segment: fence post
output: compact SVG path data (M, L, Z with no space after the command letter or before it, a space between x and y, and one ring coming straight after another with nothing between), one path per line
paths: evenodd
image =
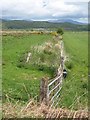
M44 102L47 106L49 102L48 89L48 79L47 78L43 78L41 79L40 92L40 102Z

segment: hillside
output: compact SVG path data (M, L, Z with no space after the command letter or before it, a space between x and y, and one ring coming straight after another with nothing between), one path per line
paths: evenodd
M73 30L77 31L75 30L82 31L87 31L88 30L88 26L84 24L75 24L68 22L63 22L59 23L61 22L56 22L55 24L55 22L41 21L32 21L18 20L2 20L2 28L3 30L8 29L28 29L39 28L50 29L50 30L58 28L63 28L65 30Z

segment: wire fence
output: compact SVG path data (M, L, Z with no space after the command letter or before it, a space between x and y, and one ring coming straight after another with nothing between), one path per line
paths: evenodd
M63 73L64 61L64 56L63 47L63 43L61 40L61 47L60 60L61 58L60 62L61 60L60 67L58 69L56 78L52 79L54 80L49 80L45 78L44 77L41 81L40 90L40 101L43 102L41 101L45 102L45 104L51 107L59 105L58 104L58 99L60 96L60 92L62 88Z

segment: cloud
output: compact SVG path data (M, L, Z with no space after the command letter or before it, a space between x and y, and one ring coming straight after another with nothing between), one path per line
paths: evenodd
M83 18L87 18L88 14L88 8L87 10L88 6L88 0L82 0L84 2L81 2L81 0L78 1L76 0L72 0L72 2L71 2L68 0L35 0L37 1L31 0L2 0L0 4L0 12L2 9L2 16L3 18L20 19L26 19L30 20L31 19L38 20L53 19L68 18L73 19L77 18L78 19Z

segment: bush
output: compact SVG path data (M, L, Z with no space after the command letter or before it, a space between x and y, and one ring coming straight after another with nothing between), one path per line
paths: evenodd
M63 35L64 33L62 29L60 27L57 31L58 34Z

